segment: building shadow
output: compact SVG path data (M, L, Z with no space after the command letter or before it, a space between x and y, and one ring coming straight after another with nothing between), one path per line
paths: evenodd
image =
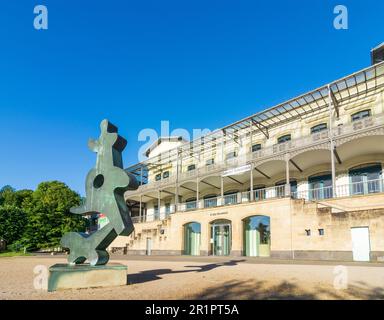
M160 280L162 275L171 274L175 274L197 272L207 272L220 267L231 266L236 266L238 263L246 261L244 260L229 260L231 261L226 261L219 263L213 263L205 265L195 265L185 266L185 268L196 268L189 270L177 270L175 271L171 269L160 269L148 270L140 272L135 274L131 274L127 276L127 285L138 284L153 281Z
M337 290L332 287L324 288L315 288L311 291L306 290L302 287L288 281L282 281L275 285L271 285L264 281L251 280L247 281L241 281L233 280L223 284L205 289L200 293L192 296L190 299L208 300L294 300L316 300L320 299L339 300L380 300L384 299L384 287L372 287L366 284L353 285L344 290Z

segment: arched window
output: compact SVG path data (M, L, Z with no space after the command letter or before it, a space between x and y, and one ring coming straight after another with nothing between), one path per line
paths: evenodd
M196 256L200 255L201 233L201 224L196 222L190 222L192 223L185 224L184 227L184 254L189 255Z
M332 198L333 194L332 180L332 176L331 173L321 173L323 174L319 174L308 177L309 191L309 195L308 195L310 200L318 200Z
M261 144L256 144L252 145L251 151L254 152L261 150Z
M244 235L243 233L244 241L244 245L243 247L245 256L257 256L266 257L270 256L270 218L267 216L252 216L243 220L243 225Z
M163 178L165 179L169 178L170 174L170 172L169 171L165 171L163 174Z
M369 109L365 110L363 110L356 113L352 114L351 119L352 117L352 121L357 121L367 117L370 117L371 115L371 110Z
M282 136L278 138L277 143L278 141L278 144L284 143L290 141L291 141L291 134L287 134L287 135Z
M374 193L381 192L383 183L382 182L382 167L380 163L370 163L372 164L367 164L356 167L350 169L349 172L351 187L351 193L355 195L360 194Z
M319 124L311 128L311 134L314 134L322 131L327 130L327 123L323 123Z

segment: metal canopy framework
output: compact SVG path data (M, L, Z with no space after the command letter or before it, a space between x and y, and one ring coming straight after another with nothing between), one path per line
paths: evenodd
M143 177L143 183L147 183L148 171L155 168L160 168L176 161L179 156L183 159L190 158L198 159L207 151L220 145L223 146L228 143L228 136L230 139L229 143L238 143L242 136L257 133L262 133L268 140L270 129L296 119L301 119L309 115L314 115L328 110L330 96L336 117L340 116L340 104L363 95L367 95L380 89L384 88L384 62L382 62L335 81L309 92L265 110L201 137L195 140L140 163L126 169L126 171Z

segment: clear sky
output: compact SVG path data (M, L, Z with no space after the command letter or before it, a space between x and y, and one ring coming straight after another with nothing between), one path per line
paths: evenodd
M137 162L138 150L143 143L138 141L138 133L146 127L160 131L160 120L168 120L172 130L176 128L194 129L203 128L215 129L370 65L370 49L384 41L384 1L361 0L266 1L152 0L131 1L127 0L92 1L54 0L3 0L0 9L0 99L1 123L0 186L9 184L17 188L35 188L40 181L61 180L82 194L85 177L95 162L95 155L87 149L87 138L99 136L99 121L107 118L119 127L121 134L129 141L124 157L125 167ZM339 4L346 5L349 11L349 30L336 30L333 26L333 8ZM34 5L45 4L48 9L48 30L34 30Z

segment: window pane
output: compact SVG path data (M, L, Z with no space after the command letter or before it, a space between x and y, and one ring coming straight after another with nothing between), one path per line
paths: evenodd
M360 120L364 118L369 117L371 115L371 111L369 110L364 110L359 112L358 112L352 115L352 121L355 121Z
M278 143L283 143L291 140L291 135L289 134L290 135L286 135L278 138Z
M256 144L252 146L252 152L255 152L261 149L261 144Z
M317 125L311 128L311 133L314 134L312 133L317 133L327 129L327 125L326 123L322 123L322 124Z

